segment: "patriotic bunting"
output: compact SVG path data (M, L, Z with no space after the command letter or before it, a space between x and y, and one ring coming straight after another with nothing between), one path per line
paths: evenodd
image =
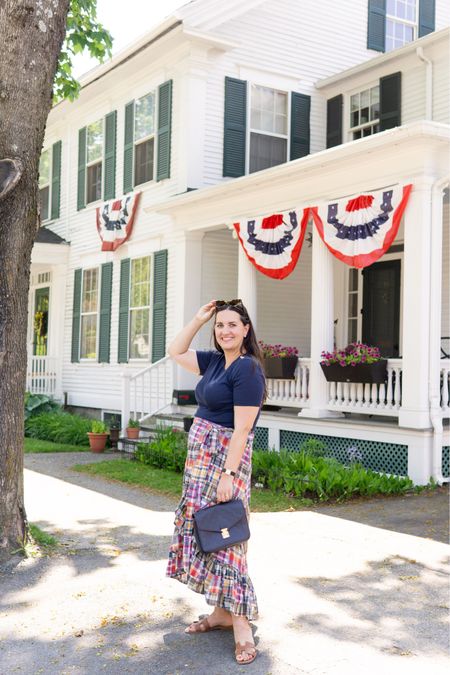
M101 251L114 251L130 237L132 230L137 207L141 193L133 193L125 196L121 199L105 202L102 207L97 207L96 212L96 217L97 229L102 242Z
M248 258L255 267L264 274L272 278L282 279L288 276L294 269L300 254L309 217L309 209L307 208L302 211L296 209L261 217L257 217L240 221L233 224L241 244Z
M394 241L413 185L396 186L350 198L335 200L310 209L318 232L323 241L333 255L348 265L358 268L363 268L373 263L383 255Z

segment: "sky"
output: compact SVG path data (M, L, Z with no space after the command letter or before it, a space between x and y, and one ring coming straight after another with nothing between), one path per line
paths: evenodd
M177 8L187 3L188 0L126 0L120 3L113 0L97 0L97 15L99 20L111 33L114 39L113 48L113 55L161 22ZM74 73L76 78L99 64L96 60L91 59L86 55L80 54L74 60Z

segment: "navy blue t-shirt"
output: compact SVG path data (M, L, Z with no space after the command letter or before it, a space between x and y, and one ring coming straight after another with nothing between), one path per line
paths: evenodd
M196 416L225 427L234 428L234 406L261 406L265 385L263 371L256 359L249 355L240 356L225 370L225 357L223 353L218 351L196 351L200 373L203 377L197 385L195 392L198 405ZM254 427L259 416L259 411L254 425Z

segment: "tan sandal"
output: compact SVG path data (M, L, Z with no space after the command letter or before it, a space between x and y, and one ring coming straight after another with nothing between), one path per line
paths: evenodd
M204 633L211 631L218 630L232 630L232 625L226 625L218 624L211 626L208 620L208 616L198 621L193 622L185 631L187 634ZM192 626L196 627L192 630L188 630Z
M236 662L240 665L246 665L251 663L255 660L257 655L257 651L254 644L250 642L246 642L244 644L237 642L235 652ZM241 656L244 651L250 656L244 660L239 660L237 656Z

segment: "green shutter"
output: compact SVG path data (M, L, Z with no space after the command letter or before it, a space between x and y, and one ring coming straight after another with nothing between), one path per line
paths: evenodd
M247 82L233 78L225 77L224 129L223 164L223 176L230 177L238 177L245 174L246 147L247 92Z
M368 7L368 23L367 44L367 48L383 52L385 51L385 39L386 17L386 0L369 0Z
M326 147L328 148L333 147L342 143L343 117L343 95L341 94L327 100L327 112L326 135Z
M99 330L99 344L98 361L101 363L110 363L110 335L111 313L112 280L113 268L113 262L102 264L101 269L100 313Z
M159 181L170 177L171 140L172 92L172 80L170 80L159 86L158 104L157 161L157 174L156 179Z
M128 335L129 313L129 300L130 278L130 258L121 260L120 282L119 305L119 320L118 343L118 363L126 363L128 360Z
M419 0L419 20L418 37L422 37L434 31L435 29L435 0Z
M84 208L86 204L86 147L87 129L85 127L79 130L78 153L78 175L77 198L77 209L80 210Z
M74 272L73 310L72 325L72 336L71 359L72 362L79 362L80 342L80 324L81 316L80 312L81 308L81 297L82 275L82 270L77 268Z
M380 130L383 131L401 125L401 72L397 72L380 79Z
M105 201L115 198L115 182L116 160L116 135L117 111L114 111L105 116L105 143L104 166L104 193L103 197Z
M124 144L123 180L123 190L124 194L131 192L134 186L133 181L134 140L134 100L125 106Z
M152 362L158 361L165 356L166 350L166 307L167 285L167 250L162 250L154 254L153 283L153 311L152 334Z
M296 159L310 154L310 111L311 97L300 93L292 92L291 97L291 127L290 150L290 160Z
M51 219L56 219L60 217L60 194L61 172L61 158L62 144L60 140L52 146L52 178L51 201Z

